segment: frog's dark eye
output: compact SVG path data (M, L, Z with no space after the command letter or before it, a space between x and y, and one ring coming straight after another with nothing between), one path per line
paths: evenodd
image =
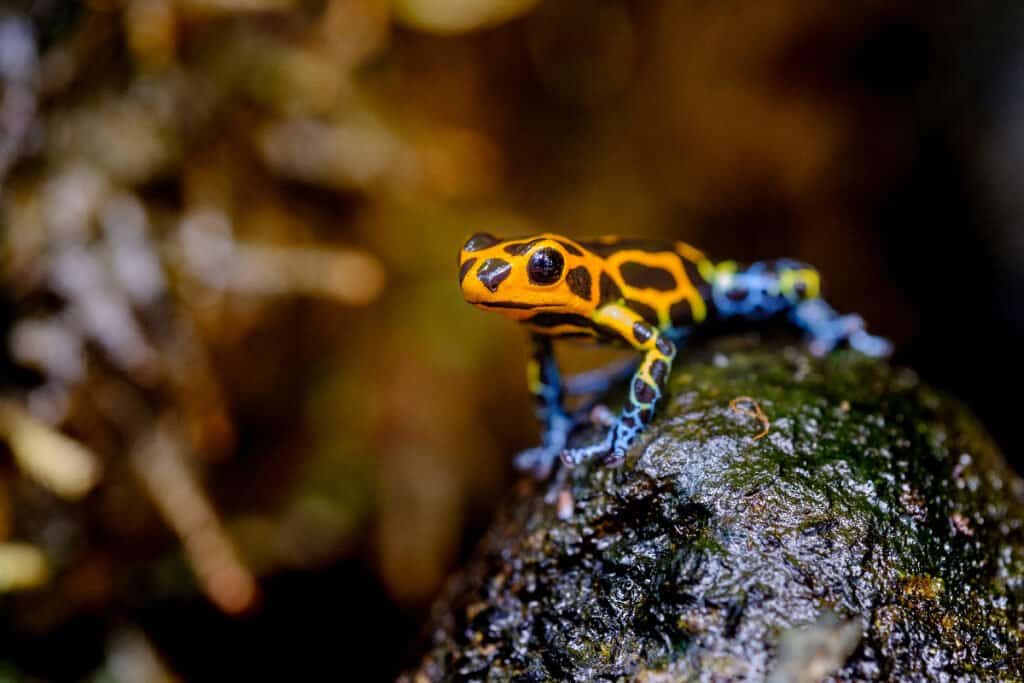
M477 233L470 237L463 247L463 251L468 252L478 251L493 246L501 240L488 233Z
M530 258L527 268L528 277L533 284L549 285L558 281L561 277L564 266L564 258L560 252L552 248L542 248L535 252Z

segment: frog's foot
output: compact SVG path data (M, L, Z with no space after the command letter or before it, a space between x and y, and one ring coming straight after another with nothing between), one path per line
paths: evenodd
M845 342L851 348L867 356L878 358L888 357L893 351L893 344L885 338L868 333L864 328L863 319L856 315L846 315L834 321L834 326L827 330L812 337L810 341L810 351L815 355L820 357L825 355Z
M539 479L546 479L550 474L554 465L560 454L564 449L574 425L574 419L560 412L549 415L546 421L542 445L520 452L513 461L515 467L520 471L529 473Z
M813 299L802 303L794 309L792 316L795 322L810 334L810 350L814 355L823 356L845 342L852 348L870 357L886 357L892 353L892 344L884 338L869 334L866 330L864 320L858 315L838 315L827 303L820 299Z
M620 467L625 462L626 456L625 450L616 449L604 456L602 462L605 467L615 468Z
M517 470L530 474L538 479L546 479L550 474L557 459L563 448L547 446L539 446L522 451L516 455L513 461L514 466Z
M887 358L893 353L893 345L889 340L882 337L870 334L863 330L861 330L849 336L848 341L850 347L865 355L876 358Z
M614 429L610 429L602 440L589 446L578 448L564 450L561 454L561 459L564 464L569 467L574 467L599 456L605 456L613 452Z

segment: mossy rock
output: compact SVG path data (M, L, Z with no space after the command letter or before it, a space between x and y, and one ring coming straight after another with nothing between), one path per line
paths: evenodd
M1024 680L1024 488L972 416L960 405L920 384L913 373L845 351L821 360L787 349L706 351L674 372L669 401L620 470L586 466L572 472L573 514L563 521L544 497L547 484L523 482L435 613L429 648L409 681L766 680ZM770 422L766 436L749 400L729 406L738 396L754 399Z

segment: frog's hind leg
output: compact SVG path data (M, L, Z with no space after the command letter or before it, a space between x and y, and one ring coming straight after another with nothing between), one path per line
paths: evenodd
M843 344L870 356L879 357L890 355L892 348L891 343L866 331L863 319L856 315L841 315L820 296L820 276L817 270L806 264L788 259L758 262L738 270L734 263L726 262L717 266L712 281L712 298L718 316L727 319L738 319L756 322L784 313L790 322L808 334L812 353L822 355Z
M565 381L565 393L570 396L592 395L603 394L610 390L613 386L631 377L639 366L640 360L635 357L611 362L602 367L567 377Z
M892 344L886 339L866 332L864 320L858 315L840 315L823 299L818 298L804 301L796 305L790 313L790 320L810 336L809 347L814 355L824 355L844 342L850 347L868 356L875 357L888 357L892 352Z
M582 397L572 410L574 426L583 424L607 427L614 418L602 403L605 395L615 386L624 383L633 376L640 364L640 358L627 358L609 363L605 366L571 376L565 379L565 392L567 396Z

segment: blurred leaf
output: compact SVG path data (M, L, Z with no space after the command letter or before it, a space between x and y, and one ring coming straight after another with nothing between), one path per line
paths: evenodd
M419 29L443 34L460 33L495 25L525 13L535 5L538 0L395 0L394 9L396 18Z

